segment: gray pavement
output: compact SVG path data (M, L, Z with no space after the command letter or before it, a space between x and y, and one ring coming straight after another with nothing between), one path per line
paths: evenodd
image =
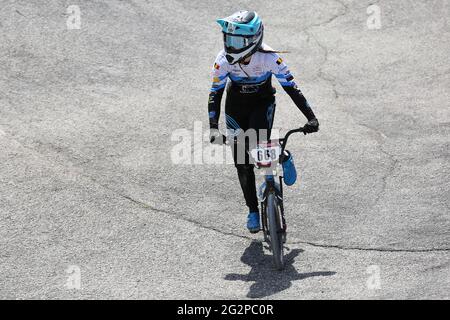
M450 95L449 55L450 49L450 1L376 1L382 17L379 30L367 28L368 8L374 1L219 1L69 0L0 0L0 299L242 299L253 298L276 299L448 299L450 295L450 167L449 163ZM266 42L276 49L291 51L283 56L322 123L319 134L293 137L289 149L293 151L302 180L286 191L288 230L288 266L283 272L276 272L260 235L249 235L244 227L246 212L233 165L200 164L182 165L171 163L172 133L177 129L193 130L195 120L207 125L206 106L210 83L210 68L223 42L216 19L242 8L253 8L264 18ZM277 84L279 94L274 126L282 132L305 123L302 116ZM80 29L68 29L68 5L78 5L81 15Z

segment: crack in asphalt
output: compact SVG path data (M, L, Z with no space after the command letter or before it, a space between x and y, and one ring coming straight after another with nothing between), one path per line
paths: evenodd
M328 20L318 23L310 25L302 30L307 36L315 41L317 45L323 52L323 60L316 75L326 82L330 83L335 99L339 99L341 95L337 89L336 79L331 77L324 72L324 68L329 58L329 49L321 43L315 34L309 31L310 28L326 25L345 15L350 11L349 6L340 0L334 0L345 8L341 12L334 15ZM354 119L352 114L348 112L345 108L342 108L343 112L353 118L356 124L360 126L368 129L376 133L377 135L382 137L382 139L376 139L380 152L386 155L391 163L389 167L386 169L384 174L381 178L381 188L374 200L372 207L374 207L379 203L386 191L388 178L394 173L395 169L399 162L399 160L395 158L395 156L386 151L383 147L386 137L380 130L373 128L368 125L359 122ZM370 4L379 3L375 1Z
M27 17L25 15L18 10L16 8L15 12L20 15L24 17Z
M295 241L288 244L305 244L316 247L325 248L329 248L343 250L366 251L382 252L401 253L426 253L441 252L445 252L450 251L450 248L435 248L413 249L415 248L409 249L405 249L397 248L399 249L391 248L382 248L384 247L376 248L371 248L357 247L334 245L320 244L311 242L303 241Z
M248 240L253 240L253 238L247 236L235 234L236 233L229 232L210 226L205 225L193 219L188 218L184 215L181 215L171 211L155 207L144 202L133 198L127 195L115 192L113 189L107 188L109 190L130 201L147 209L161 213L164 213L173 217L178 220L182 220L188 222L197 226L201 228L210 230L224 235L237 237Z
M386 155L391 163L388 169L386 169L385 174L381 177L382 185L381 189L378 193L374 200L373 207L377 205L382 198L386 191L387 187L387 179L392 176L394 172L397 165L399 164L400 160L396 159L394 155L384 150L383 146L385 142L386 137L381 131L370 126L362 123L358 123L359 125L368 129L376 133L381 139L376 139L380 152Z
M333 0L339 4L345 9L340 12L332 16L328 19L324 21L316 23L309 25L301 31L305 31L310 28L315 27L316 27L328 24L332 22L338 18L343 16L347 14L349 11L349 6L345 4L345 2L338 0Z
M285 243L288 245L304 244L325 249L335 249L347 251L362 251L379 252L402 253L424 253L443 252L450 251L450 248L446 248L410 249L380 248L351 247L336 245L322 244L306 241L294 241ZM147 209L167 214L172 216L179 220L182 220L193 224L201 228L213 231L224 235L231 236L247 240L258 241L258 240L252 237L229 232L213 227L205 225L197 221L171 211L158 208L124 194L118 193L111 189L100 184L101 186L138 205Z
M321 43L313 33L309 32L307 27L304 31L307 35L308 37L313 38L316 43L318 46L324 53L324 57L322 62L319 68L317 75L320 78L331 84L332 89L335 99L338 99L340 95L336 88L337 84L336 83L336 79L334 79L328 76L324 73L323 69L325 65L328 61L329 53L329 51L327 47L321 44Z
M318 77L332 84L331 85L336 99L340 96L336 88L336 83L335 79L329 77L323 72L323 68L325 64L326 64L328 60L329 52L328 48L320 42L314 34L308 30L315 27L324 26L329 24L337 19L346 15L350 11L348 6L344 2L339 0L334 1L338 3L343 7L343 10L324 21L317 23L309 25L300 31L305 32L308 38L313 38L316 43L321 49L324 53L323 61L319 68Z

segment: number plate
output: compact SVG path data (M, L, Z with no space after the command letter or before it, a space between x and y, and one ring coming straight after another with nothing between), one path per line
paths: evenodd
M278 161L279 157L281 153L281 145L277 142L272 142L268 143L264 143L260 144L254 149L250 152L252 157L258 166L270 166L273 161Z

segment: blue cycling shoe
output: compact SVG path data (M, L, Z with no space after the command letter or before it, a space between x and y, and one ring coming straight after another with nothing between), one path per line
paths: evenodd
M286 157L282 164L283 170L283 178L284 182L287 186L291 186L296 182L297 178L297 174L295 166L292 155L289 151L285 150L286 154Z
M258 233L260 230L260 216L258 212L250 212L248 215L247 223L247 227L250 232L253 233Z

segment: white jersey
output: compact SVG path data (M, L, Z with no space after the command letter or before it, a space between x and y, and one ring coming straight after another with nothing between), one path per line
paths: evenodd
M297 87L287 66L282 59L277 53L272 52L256 51L251 57L251 61L247 64L237 63L233 65L229 64L225 56L225 52L223 49L217 56L214 64L212 74L213 80L211 92L222 90L226 85L228 77L231 81L230 89L242 94L251 94L260 93L261 90L272 89L271 82L272 75L275 75L279 82L284 87ZM263 44L261 49L269 51L274 51L268 46Z

